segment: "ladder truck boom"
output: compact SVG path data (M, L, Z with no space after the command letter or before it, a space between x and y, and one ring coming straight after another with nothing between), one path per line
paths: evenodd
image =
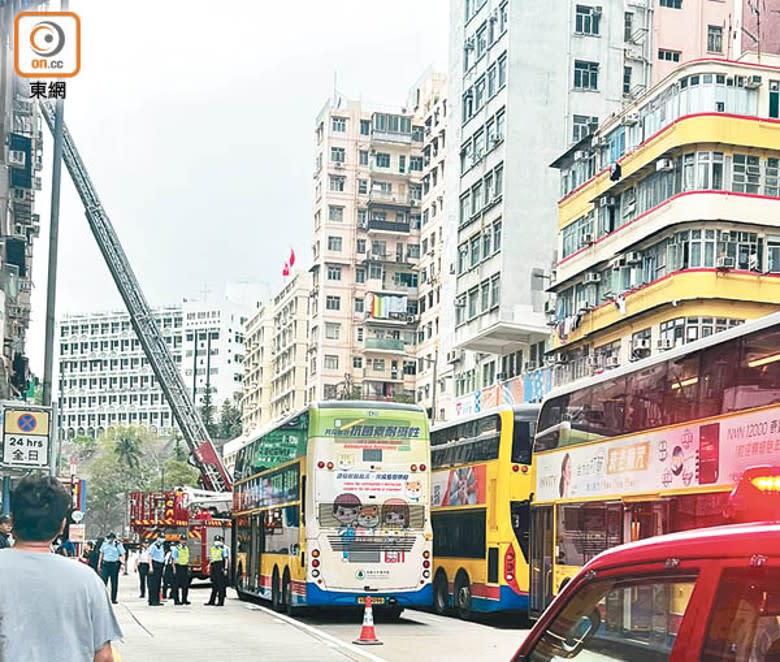
M142 291L109 218L102 205L69 131L63 122L63 160L84 206L86 216L93 234L130 316L136 334L189 448L205 489L220 492L231 491L232 479L218 454L187 390L181 375ZM54 132L55 109L50 102L40 102L42 114L50 130Z

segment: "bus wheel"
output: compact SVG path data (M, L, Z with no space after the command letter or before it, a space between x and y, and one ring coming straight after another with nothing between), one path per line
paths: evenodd
M433 586L433 607L436 614L443 615L448 611L449 605L449 590L446 575L443 571L439 571L436 576Z
M295 606L294 607L292 588L292 583L287 569L284 574L282 593L283 593L284 605L286 608L286 613L292 617L298 615L301 609Z
M281 594L281 590L279 574L277 568L274 568L272 576L271 599L273 609L278 612L284 611L284 600Z
M459 617L464 620L469 620L471 616L472 604L472 596L469 579L465 573L461 573L456 580L455 589L455 602Z

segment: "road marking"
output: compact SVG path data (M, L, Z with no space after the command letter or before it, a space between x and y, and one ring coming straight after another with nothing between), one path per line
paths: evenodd
M308 625L288 616L276 612L260 605L245 605L249 609L263 611L269 615L311 635L312 636L321 640L330 648L338 648L342 653L347 654L372 662L387 662L385 659L369 653L343 641L318 628Z

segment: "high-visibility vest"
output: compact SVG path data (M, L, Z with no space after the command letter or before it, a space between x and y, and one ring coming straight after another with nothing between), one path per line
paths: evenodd
M224 561L223 551L223 547L212 546L210 549L210 562L215 562Z
M178 557L176 563L182 566L189 566L190 554L189 550L187 546L183 546L178 548Z

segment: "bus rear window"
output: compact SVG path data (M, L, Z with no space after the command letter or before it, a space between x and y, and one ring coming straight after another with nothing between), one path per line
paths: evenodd
M514 423L513 432L511 460L514 463L527 464L531 464L531 454L533 431L533 425L530 421L515 419Z

